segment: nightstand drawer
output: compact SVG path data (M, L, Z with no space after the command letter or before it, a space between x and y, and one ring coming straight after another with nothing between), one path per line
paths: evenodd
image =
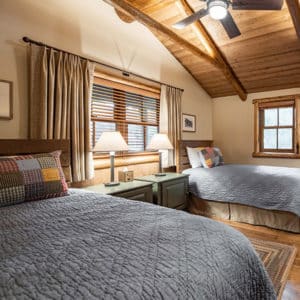
M114 194L114 196L121 197L128 199L140 201L144 202L153 203L153 196L152 187L150 186L142 188L141 188L130 191Z

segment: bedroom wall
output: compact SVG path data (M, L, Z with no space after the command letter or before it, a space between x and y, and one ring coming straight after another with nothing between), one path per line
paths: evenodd
M28 93L27 58L26 54L28 46L21 42L22 36L28 36L33 39L42 41L51 45L122 68L127 68L132 59L129 70L157 80L166 82L186 90L183 95L183 112L197 115L197 133L183 133L183 139L212 139L212 106L211 99L191 76L160 43L149 30L136 22L128 24L121 21L110 6L99 0L49 0L45 1L33 0L0 0L0 79L12 80L14 84L14 118L10 121L0 121L0 138L27 138Z
M220 147L224 155L226 162L231 163L258 164L263 165L269 165L295 167L300 167L300 159L252 158L254 133L254 108L252 102L253 99L279 96L296 94L300 94L300 87L298 88L258 93L249 94L246 102L242 102L237 96L232 96L213 99L213 128L214 144L219 147Z

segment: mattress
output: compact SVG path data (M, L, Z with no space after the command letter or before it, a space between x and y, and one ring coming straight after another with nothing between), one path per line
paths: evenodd
M260 260L248 239L237 231L225 225L203 217L191 215L187 213L153 205L94 193L85 193L78 191L71 191L71 196L25 203L0 208L0 298L11 299L132 299L252 299L276 299L271 282Z
M290 212L300 217L300 168L294 168L276 167L266 166L244 165L225 165L209 169L201 168L188 169L183 172L189 175L189 184L190 192L195 196L202 199L246 205L264 209Z

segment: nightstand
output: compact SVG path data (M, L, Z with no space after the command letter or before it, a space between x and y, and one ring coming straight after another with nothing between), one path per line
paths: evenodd
M153 197L152 182L144 182L135 180L130 182L120 182L120 185L115 186L107 187L102 184L95 185L84 188L84 189L95 192L105 194L111 195L115 196L144 202L153 203Z
M152 175L136 178L136 180L144 181L153 183L153 187L154 203L167 207L172 208L181 209L185 209L187 205L188 189L188 176L190 176L186 174L172 173L166 173L166 176L158 176Z

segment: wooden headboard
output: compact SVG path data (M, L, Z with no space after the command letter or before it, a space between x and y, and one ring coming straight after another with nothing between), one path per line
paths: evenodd
M191 168L188 158L187 154L186 147L210 147L213 145L213 141L209 140L179 140L178 143L178 151L176 163L176 171L180 173L184 170L190 168Z
M70 144L69 140L38 140L16 139L0 139L0 156L17 155L33 154L42 153L46 153L51 152L57 150L62 150L61 159L60 157L62 166L67 182L70 183L71 181L71 174L70 151Z

